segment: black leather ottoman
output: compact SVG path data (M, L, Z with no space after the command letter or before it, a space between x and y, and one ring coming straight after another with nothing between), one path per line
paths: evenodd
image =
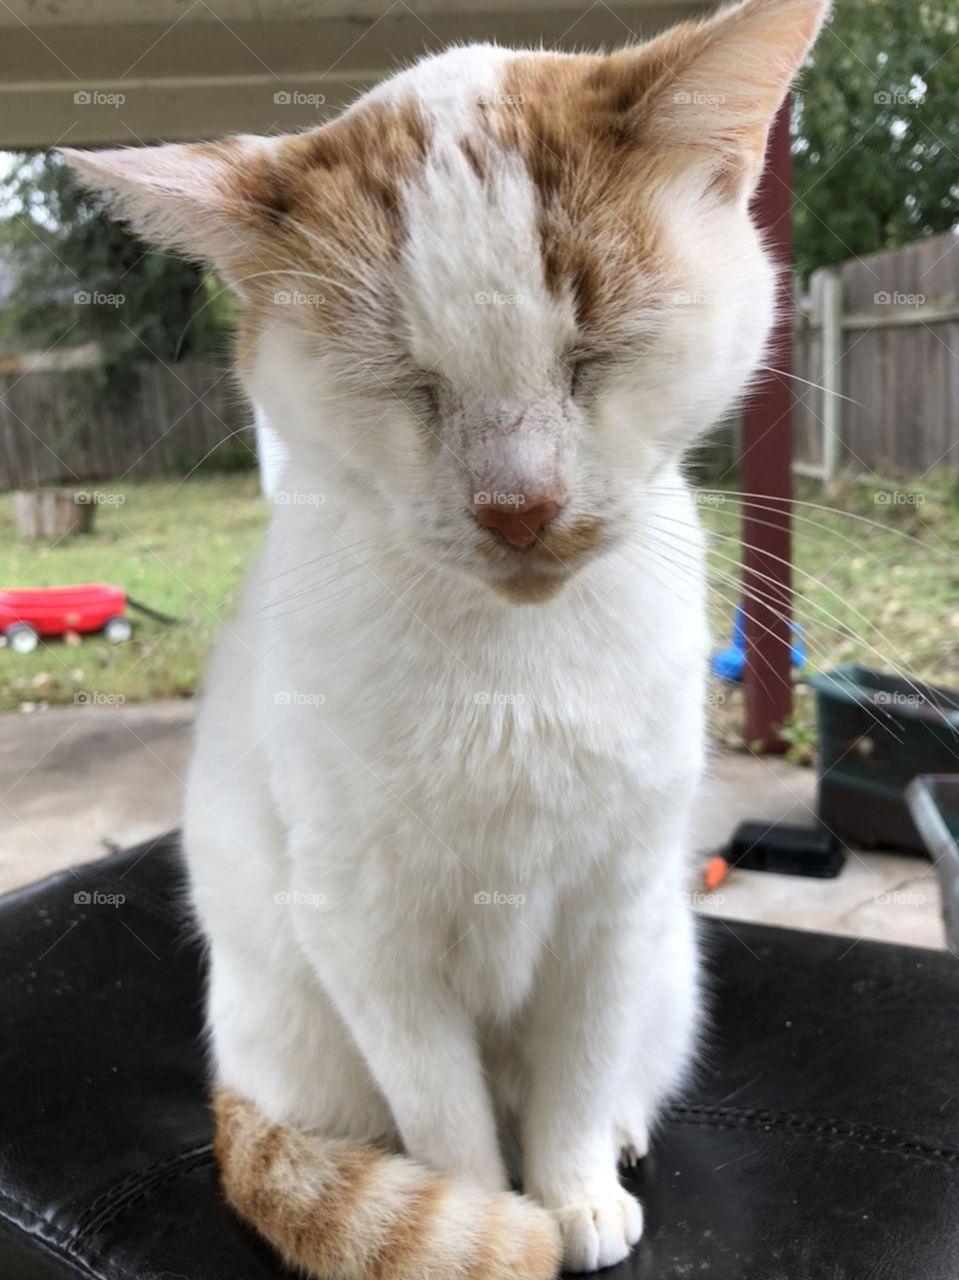
M647 1234L634 1257L608 1275L626 1280L955 1280L959 1273L959 968L953 955L711 921L705 925L712 974L713 1024L698 1082L673 1109L637 1182L647 1210ZM165 838L0 899L0 1275L5 1280L129 1280L282 1280L289 1275L220 1201L210 1149L201 1034L202 953L190 929L173 839Z

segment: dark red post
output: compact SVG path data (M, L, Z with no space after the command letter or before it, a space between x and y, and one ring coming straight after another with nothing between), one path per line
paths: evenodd
M793 305L791 270L792 248L792 172L790 142L790 103L787 99L770 133L764 174L755 199L755 213L771 249L782 270L776 322L765 362L783 374L764 373L742 408L741 483L745 496L742 512L743 566L742 578L745 610L746 667L744 677L746 740L759 743L766 752L785 748L778 732L792 709L790 646L791 589L792 391L790 378L792 359Z

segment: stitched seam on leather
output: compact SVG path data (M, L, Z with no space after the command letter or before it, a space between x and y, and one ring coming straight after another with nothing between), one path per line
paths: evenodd
M110 1211L118 1206L123 1207L129 1197L137 1195L143 1188L150 1189L166 1180L167 1175L175 1176L184 1164L200 1161L212 1153L212 1144L207 1142L177 1153L136 1171L98 1195L78 1217L69 1235L70 1243L76 1243L99 1228L103 1215L112 1216Z
M102 1272L94 1269L83 1259L72 1255L66 1242L51 1224L21 1203L0 1192L0 1218L15 1230L26 1236L28 1240L52 1253L91 1280L104 1280ZM17 1211L19 1217L14 1217L9 1213L4 1211L4 1206ZM51 1232L50 1236L41 1233L39 1226ZM30 1219L30 1228L20 1218Z
M85 1223L111 1204L117 1196L138 1188L145 1179L150 1179L185 1160L211 1150L211 1144L207 1142L172 1154L147 1166L133 1171L120 1181L99 1194L86 1208L77 1219L72 1234L77 1235L86 1231Z
M190 1162L185 1162L179 1167L169 1171L163 1176L144 1186L113 1206L110 1212L104 1212L98 1221L89 1227L86 1235L94 1236L106 1228L137 1202L144 1199L166 1184L175 1180L185 1173L189 1173L205 1164L213 1164L212 1151L205 1155L198 1156ZM84 1240L85 1247L92 1247Z
M674 1117L676 1122L702 1128L709 1127L724 1129L736 1129L755 1132L761 1129L783 1136L793 1132L816 1141L831 1140L867 1152L873 1152L879 1155L897 1157L932 1168L954 1170L955 1162L951 1153L944 1153L943 1158L934 1158L935 1152L930 1156L914 1151L890 1148L863 1137L856 1137L829 1130L808 1130L780 1125L770 1122L762 1123L741 1118L703 1117L698 1118L684 1117Z
M945 1147L937 1147L914 1138L904 1138L896 1131L870 1125L843 1122L825 1117L806 1116L796 1113L758 1109L674 1104L670 1108L672 1118L679 1122L724 1127L771 1127L805 1133L815 1137L833 1138L911 1158L924 1159L929 1163L950 1166L959 1165L959 1151Z

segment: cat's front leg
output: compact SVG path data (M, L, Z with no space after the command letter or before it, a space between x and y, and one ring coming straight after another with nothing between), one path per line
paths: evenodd
M395 923L379 932L368 915L365 920L336 920L337 937L305 918L298 929L301 942L390 1108L407 1155L440 1173L462 1178L493 1192L508 1189L508 1180L500 1150L493 1108L472 1023L450 993L439 964L443 949L422 926L397 929Z
M565 912L556 958L545 967L527 1028L525 1051L530 1079L527 1110L524 1119L524 1190L552 1211L562 1233L566 1270L591 1271L615 1264L625 1258L642 1233L641 1205L620 1184L617 1170L619 1109L641 1029L642 986L652 968L650 932L655 932L645 917L655 909L649 889L637 901L614 886L591 902L570 904Z

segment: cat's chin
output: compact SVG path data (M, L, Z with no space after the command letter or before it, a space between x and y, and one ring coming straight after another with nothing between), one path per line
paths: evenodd
M544 603L556 597L562 590L570 578L568 574L545 573L532 569L526 569L509 578L492 580L488 584L494 592L512 604L523 605Z

